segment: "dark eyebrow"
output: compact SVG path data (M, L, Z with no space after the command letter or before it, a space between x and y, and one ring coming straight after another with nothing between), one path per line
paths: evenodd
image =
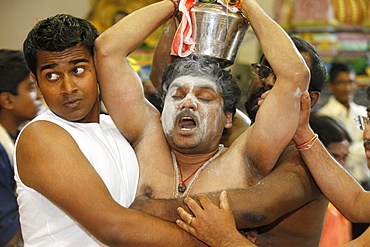
M41 73L43 70L50 69L54 68L58 66L57 64L53 63L54 64L50 64L43 66L41 66L40 71Z
M88 62L88 60L84 58L79 58L81 59L77 59L69 61L69 64L75 64L73 65L83 62Z
M84 58L79 58L81 59L77 59L69 61L69 64L75 65L82 62L88 62L88 60ZM42 66L40 71L42 71L46 69L51 69L59 66L57 65L59 64L53 63L51 64L47 64L49 65Z

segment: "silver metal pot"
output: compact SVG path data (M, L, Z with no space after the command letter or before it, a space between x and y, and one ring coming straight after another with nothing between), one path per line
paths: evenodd
M213 3L202 3L198 2L191 10L191 15L193 22L195 49L194 54L203 55L214 57L218 59L225 68L233 64L238 51L245 35L250 26L247 20L243 18L240 14L231 12L225 7L219 4Z

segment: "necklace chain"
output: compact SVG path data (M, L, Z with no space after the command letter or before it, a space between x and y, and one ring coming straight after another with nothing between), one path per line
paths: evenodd
M180 193L182 193L182 197L186 196L190 191L191 188L195 182L199 175L201 171L207 167L209 163L219 156L223 150L224 146L223 144L219 144L218 151L201 166L193 172L190 176L183 180L183 176L180 168L178 164L177 163L176 157L172 151L171 152L171 156L172 156L175 174L175 197L180 197ZM190 181L188 187L184 184L192 177L194 178Z
M191 175L187 177L189 178L183 179L183 176L181 168L179 166L180 179L183 184L185 184L198 170L203 166L201 166L195 170L192 174L189 174Z

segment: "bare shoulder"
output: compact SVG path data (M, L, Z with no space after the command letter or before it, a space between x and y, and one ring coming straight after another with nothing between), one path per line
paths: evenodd
M290 145L292 146L287 146L287 147L279 158L279 159L273 170L273 171L278 172L282 172L291 174L308 184L313 183L314 183L314 181L309 171L300 155L298 151L296 151L294 145Z
M21 179L24 184L35 189L42 188L44 182L50 179L64 169L68 171L68 167L74 164L83 163L86 158L84 157L77 144L67 131L52 122L46 121L37 121L28 125L20 134L16 149L16 157L18 172Z
M113 199L105 183L93 166L83 153L76 142L68 132L56 124L46 121L37 121L27 126L21 134L17 147L16 154L18 173L22 183L38 192L79 222L85 228L96 236L94 233L98 233L102 229L98 227L110 223L112 218L117 223L117 212L122 210L122 206L118 205Z
M295 149L294 144L287 146L287 147L282 154L279 159L273 171L280 173L290 174L300 181L304 186L303 187L306 191L310 191L312 198L310 199L315 199L320 198L323 196L312 176L300 155L298 151Z
M25 127L21 133L17 145L17 155L25 152L31 148L38 151L46 150L46 149L50 150L48 145L51 145L51 147L60 143L65 143L74 142L73 138L72 138L68 132L56 124L49 121L40 120L40 121L33 122Z

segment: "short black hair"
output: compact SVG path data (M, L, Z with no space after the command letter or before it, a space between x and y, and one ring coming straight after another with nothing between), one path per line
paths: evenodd
M77 45L80 44L87 48L91 55L94 56L94 41L99 35L98 30L91 23L86 20L66 14L58 14L38 22L29 33L23 44L23 51L29 68L36 77L37 59L37 51L44 51L59 52Z
M354 69L353 68L350 64L344 63L335 62L333 63L332 64L329 73L329 82L333 82L338 75L338 74L342 72L355 73Z
M311 60L311 66L308 65L310 72L311 76L309 84L308 91L310 92L314 91L321 92L327 78L327 71L326 66L324 62L314 46L307 41L301 38L293 36L291 39L299 52L302 54L308 54ZM264 60L267 66L269 66L268 62L265 58L264 53L260 58L260 63Z
M8 92L14 95L18 95L18 88L17 90L19 84L30 76L30 70L29 70L25 59L22 51L18 50L0 49L0 92Z

